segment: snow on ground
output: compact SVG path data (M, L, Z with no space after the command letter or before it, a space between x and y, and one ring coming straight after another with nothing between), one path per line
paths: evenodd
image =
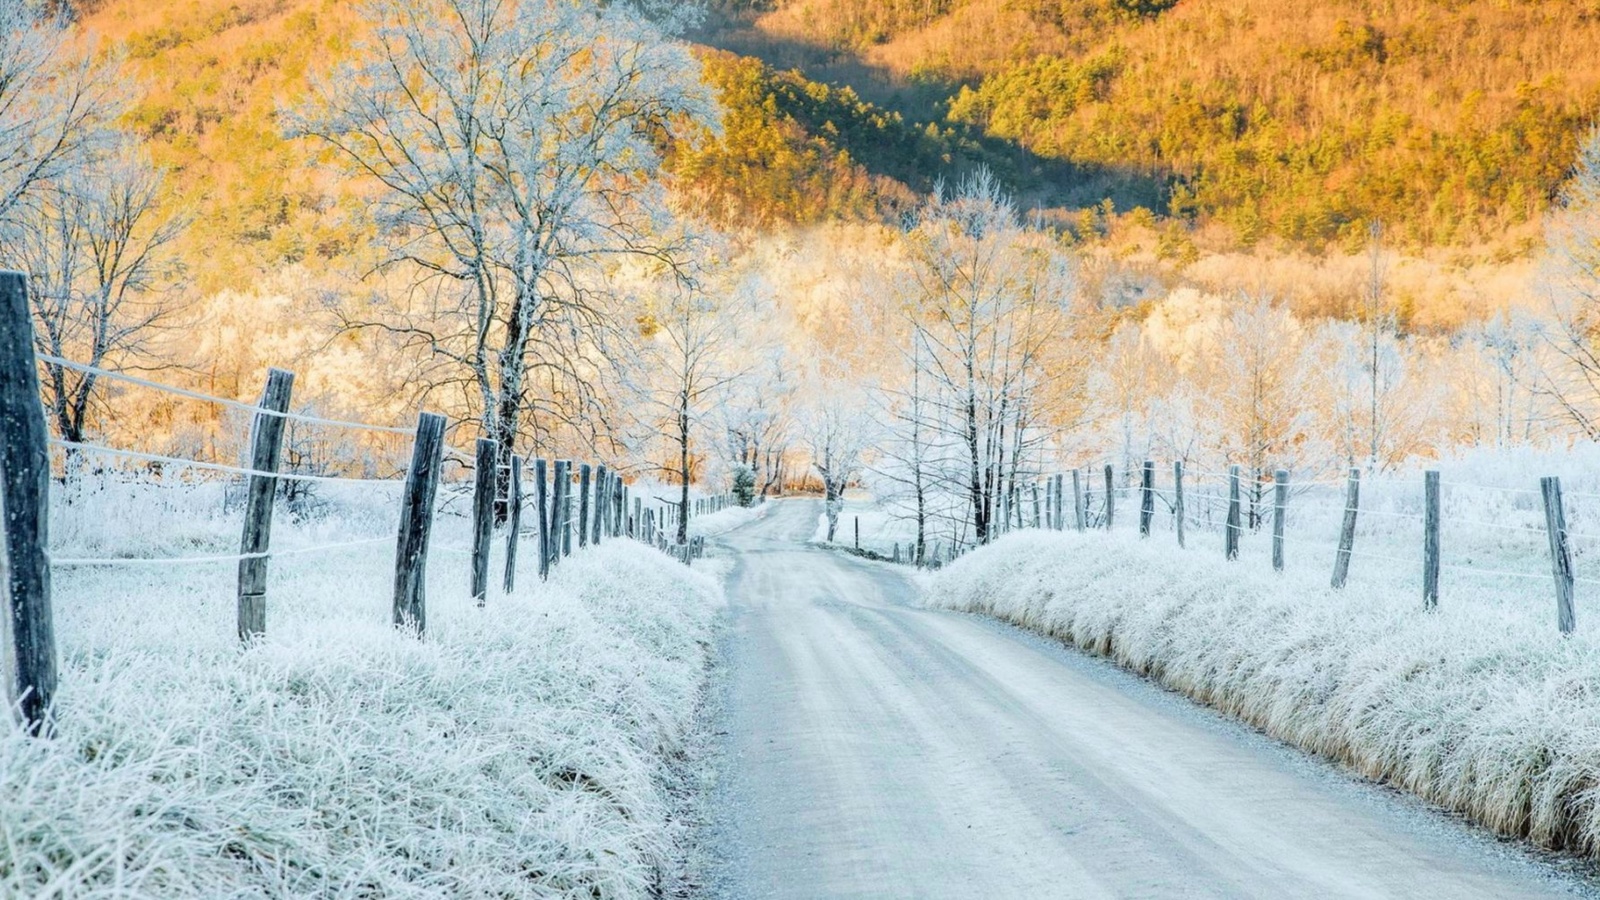
M1349 588L1341 592L1328 588L1329 557L1294 549L1285 574L1270 571L1266 537L1247 533L1243 559L1224 562L1217 533L1190 533L1190 550L1177 550L1169 533L1144 539L1123 529L1113 534L1021 531L960 559L931 580L929 604L991 615L1105 656L1294 744L1463 813L1501 833L1524 836L1540 844L1600 856L1600 637L1584 621L1580 584L1579 632L1564 639L1556 630L1551 583L1451 572L1436 612L1421 609L1420 565L1412 567L1400 535L1387 545L1370 536L1356 547L1394 554L1393 560L1355 559ZM1534 572L1549 562L1522 547L1468 532L1454 546L1457 560L1473 555ZM1519 522L1520 499L1503 509L1502 522Z
M281 508L274 544L283 549L390 535L391 540L272 560L266 641L241 651L234 635L234 564L58 569L53 590L61 666L59 735L48 742L0 733L0 896L222 897L227 896L499 896L646 897L674 879L686 832L679 812L694 761L684 759L696 721L720 586L703 568L694 572L641 545L621 540L580 551L541 584L525 538L518 590L502 594L498 551L487 606L477 609L468 593L465 504L443 495L428 573L428 634L421 642L390 627L395 488L322 486L317 513L301 522ZM142 487L105 483L53 510L57 557L225 554L237 546L237 507L224 508L222 485Z
M693 536L716 536L764 517L770 504L762 503L751 507L732 506L716 512L690 517L689 534Z

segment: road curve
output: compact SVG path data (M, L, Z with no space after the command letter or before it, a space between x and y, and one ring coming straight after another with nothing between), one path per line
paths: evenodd
M1099 661L985 619L918 607L914 585L898 569L807 546L820 506L807 500L776 503L767 517L722 538L738 559L728 581L731 606L722 702L723 770L713 800L711 894L736 900L767 898L1429 897L1496 898L1600 896L1587 868L1522 852L1375 785L1360 783Z

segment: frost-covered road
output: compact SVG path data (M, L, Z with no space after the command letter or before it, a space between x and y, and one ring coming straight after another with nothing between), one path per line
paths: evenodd
M716 798L714 893L729 898L796 897L1475 897L1494 898L1593 895L1592 885L1379 788L1358 783L1110 666L995 623L917 607L914 587L896 569L805 546L821 507L812 501L779 502L767 517L724 537L740 558L729 585L733 619L724 702L726 770Z

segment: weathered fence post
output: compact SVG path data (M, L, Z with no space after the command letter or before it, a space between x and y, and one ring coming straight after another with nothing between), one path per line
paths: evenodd
M647 537L644 533L643 508L642 499L637 496L632 497L633 515L633 525L629 533L636 539L643 540Z
M237 631L240 641L248 643L266 634L266 588L270 537L277 482L275 475L253 473L249 478L240 553L248 557L239 561L237 585ZM281 444L294 378L293 373L275 368L269 370L267 384L252 422L250 466L256 473L276 473L281 459Z
M567 520L569 509L568 499L571 492L570 460L555 460L554 471L551 518L552 522L552 541L550 550L552 564L558 564L564 555L565 541L568 535Z
M513 453L511 457L510 479L508 491L508 508L506 552L503 581L503 589L506 594L514 592L521 517L523 500L522 483L522 464L520 456Z
M591 504L590 496L591 492L592 468L590 464L584 463L580 466L579 487L578 545L581 548L587 545L589 537L589 524Z
M1083 533L1086 529L1086 512L1080 474L1079 470L1075 468L1072 472L1073 494L1073 499L1076 530Z
M396 626L415 630L419 636L426 630L425 599L426 565L443 449L443 439L446 422L444 416L423 412L419 417L410 465L403 491L402 511L397 544L393 621Z
M576 509L575 485L574 478L575 474L572 462L567 461L567 482L564 487L564 503L562 513L561 556L570 556L572 552L574 520Z
M1054 521L1053 526L1055 530L1060 531L1066 527L1063 516L1065 507L1063 494L1064 490L1064 477L1060 472L1053 477L1054 487Z
M1150 533L1154 509L1154 462L1146 459L1143 463L1141 470L1141 500L1139 530L1141 537L1147 537Z
M855 550L860 551L860 525L859 516L854 516L854 544Z
M1038 481L1031 482L1032 518L1033 518L1032 527L1038 530L1041 526L1041 505Z
M1346 503L1331 582L1331 586L1336 589L1342 589L1346 584L1353 547L1359 502L1360 469L1351 467L1348 475Z
M1104 467L1105 499L1105 530L1109 532L1113 528L1114 496L1115 492L1114 487L1113 466L1107 463Z
M1559 477L1543 477L1541 481L1541 491L1545 511L1553 577L1555 582L1559 629L1564 634L1571 634L1575 628L1575 615L1573 595L1574 578L1567 540L1567 532Z
M536 517L538 528L538 571L541 579L548 579L550 565L550 550L552 534L550 518L549 497L549 464L545 458L535 458L534 463Z
M472 555L471 560L471 592L480 607L486 604L491 544L494 518L494 506L496 498L498 442L480 437L476 442L475 453Z
M51 706L57 682L56 656L51 601L51 573L48 552L48 485L50 473L47 432L34 354L32 321L26 276L18 272L0 271L0 539L0 609L7 618L0 632L10 638L8 645L0 649L0 659L5 660L5 697L19 714L26 732L43 737L51 735Z
M1175 460L1173 464L1174 474L1174 498L1173 513L1178 547L1183 548L1185 545L1185 513L1183 478L1183 463Z
M1225 559L1236 560L1239 554L1239 543L1241 527L1240 514L1240 465L1230 465L1229 470L1229 497L1225 528Z
M1274 474L1273 546L1272 551L1272 563L1275 571L1283 571L1285 563L1284 547L1285 533L1285 523L1289 489L1288 472L1280 468Z
M1440 535L1441 514L1440 473L1436 470L1427 470L1425 474L1424 489L1424 561L1423 588L1425 609L1437 608L1439 593L1439 579L1441 564Z
M602 542L605 518L607 487L609 474L607 468L604 464L599 464L596 470L593 489L592 514L593 518L591 540L593 544L598 545Z

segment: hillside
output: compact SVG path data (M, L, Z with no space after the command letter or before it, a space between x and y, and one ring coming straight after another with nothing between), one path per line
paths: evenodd
M701 55L726 111L725 131L704 147L669 154L681 196L723 223L768 228L787 223L893 217L913 196L977 164L989 165L1030 207L1059 209L1080 235L1093 234L1108 212L1148 209L1211 252L1248 248L1265 239L1317 252L1359 244L1371 219L1386 221L1392 239L1409 247L1487 247L1500 259L1526 253L1538 239L1537 223L1570 164L1580 135L1600 105L1600 72L1587 51L1600 41L1600 15L1593 0L1296 3L1208 0L878 0L786 0L763 7L714 10L696 39L712 47ZM318 270L348 257L361 238L341 213L344 189L312 164L314 148L284 140L272 112L303 95L307 71L347 53L360 31L348 5L328 0L109 0L83 8L87 26L124 49L136 85L129 123L173 172L173 199L196 220L181 250L201 293L247 284L301 261Z
M1123 176L1104 184L1119 210L1142 204L1198 224L1217 222L1246 247L1269 234L1309 247L1361 240L1368 219L1384 219L1398 238L1414 246L1525 242L1569 167L1580 135L1600 107L1600 71L1590 50L1600 38L1600 6L1589 0L1463 0L1459 2L1338 0L962 0L850 2L843 0L787 0L755 12L726 11L707 28L708 39L827 81L850 83L863 97L946 127L968 125L987 137L1013 142L1041 159Z

